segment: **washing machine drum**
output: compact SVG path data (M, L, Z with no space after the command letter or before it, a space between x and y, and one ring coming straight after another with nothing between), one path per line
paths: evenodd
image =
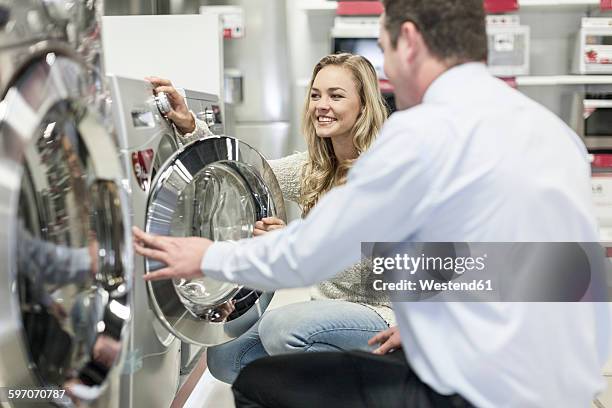
M91 403L101 396L120 361L130 314L129 299L131 272L127 198L120 188L121 168L113 141L89 106L88 76L85 68L69 56L48 53L33 59L11 84L0 105L0 221L2 225L0 239L0 356L0 384L12 387L49 387L60 392L46 396L67 398L66 389L72 398Z
M247 144L229 137L212 137L196 141L177 152L163 165L154 181L148 204L146 230L154 234L177 236L196 236L218 241L236 240L252 237L255 222L264 217L276 217L286 221L284 204L278 183L271 169L263 157ZM157 315L169 330L184 341L201 345L214 345L226 342L239 336L255 324L270 302L272 293L258 291L205 277L194 280L155 281L148 284L153 306ZM152 272L165 266L158 262L146 260L146 272Z

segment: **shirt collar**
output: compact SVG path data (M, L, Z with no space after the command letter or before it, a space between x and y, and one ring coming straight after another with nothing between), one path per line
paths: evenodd
M449 94L456 92L463 85L470 82L469 78L476 76L485 75L490 76L484 63L478 62L469 62L452 67L443 73L434 80L427 89L423 98L423 103L427 103L448 100Z

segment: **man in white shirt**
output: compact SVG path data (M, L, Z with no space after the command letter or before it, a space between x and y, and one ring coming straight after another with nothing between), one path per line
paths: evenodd
M360 242L389 241L442 242L551 242L555 241L596 242L598 237L590 195L589 165L585 148L577 136L553 114L488 74L485 64L487 48L482 0L384 0L385 14L381 19L380 43L385 55L385 71L394 87L399 111L389 119L372 149L362 155L349 174L347 184L328 193L306 219L294 222L282 231L237 243L211 242L205 239L154 237L135 230L137 252L165 262L168 267L149 275L145 279L189 278L206 276L264 289L306 286L329 277L360 259ZM609 340L607 303L394 303L404 350L382 356L351 353L281 356L257 361L243 371L234 386L237 403L243 406L372 406L585 407L604 386L600 371L607 357ZM384 352L396 344L398 333L390 332L384 336Z

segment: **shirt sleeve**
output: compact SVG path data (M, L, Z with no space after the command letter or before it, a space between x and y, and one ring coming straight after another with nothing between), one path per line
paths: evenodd
M256 288L268 290L286 287L304 287L332 277L342 270L359 261L361 257L361 242L400 241L408 239L420 228L419 221L427 210L425 198L430 185L428 178L433 169L427 165L428 161L419 138L404 134L411 131L397 126L386 130L370 150L360 158L350 172L347 184L327 193L305 219L292 222L288 227L253 239L242 240L234 243L218 242L210 246L201 264L203 273L212 278L244 284Z

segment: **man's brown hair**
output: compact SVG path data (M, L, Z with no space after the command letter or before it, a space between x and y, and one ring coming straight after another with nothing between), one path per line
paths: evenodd
M453 65L471 61L487 61L487 43L485 19L483 0L383 0L385 11L385 27L388 32L393 48L397 46L402 24L408 21L414 23L423 37L425 43L432 55L443 61Z

